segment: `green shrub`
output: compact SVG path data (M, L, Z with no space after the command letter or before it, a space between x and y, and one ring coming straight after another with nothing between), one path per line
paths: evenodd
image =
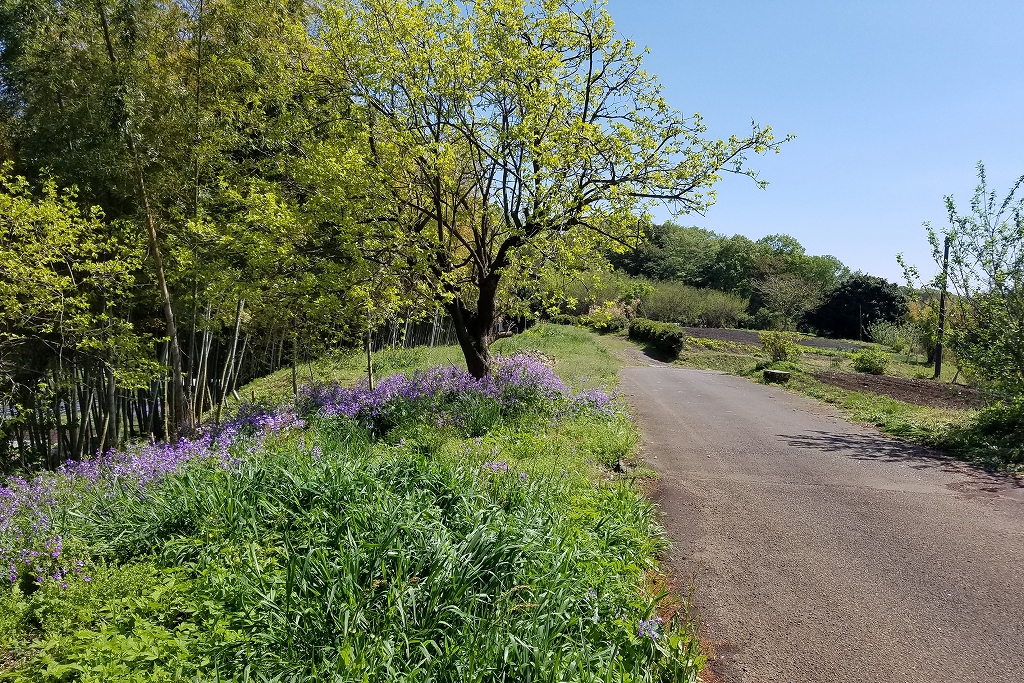
M609 333L622 331L628 327L629 321L624 315L603 310L583 317L588 326L599 332Z
M773 362L790 361L798 359L802 356L799 348L786 333L765 331L758 334L764 352L770 357Z
M629 339L646 343L660 351L676 356L685 346L687 337L684 331L676 324L658 322L642 318L636 318L629 324Z
M661 282L656 284L654 290L642 299L638 312L646 318L664 322L674 322L682 325L719 328L724 327L735 327L747 320L746 309L749 301L736 295L711 289L701 289L673 282Z
M867 348L855 353L851 357L851 361L855 370L859 372L878 375L884 374L891 360L889 354L875 347Z
M984 408L972 418L951 427L938 441L939 446L992 466L1011 470L1024 470L1024 396Z
M920 329L914 323L896 323L885 320L879 320L867 325L867 331L873 341L886 347L896 354L907 354L912 352L915 348L921 335Z
M785 322L783 316L764 307L756 311L754 315L749 317L749 326L754 329L763 330L775 331L783 329Z
M560 325L579 326L581 323L581 316L562 314L551 316L549 322Z

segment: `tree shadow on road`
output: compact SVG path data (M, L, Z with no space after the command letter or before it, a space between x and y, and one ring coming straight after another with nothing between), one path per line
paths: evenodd
M778 434L791 447L822 452L835 453L858 460L891 462L903 464L911 468L921 470L938 470L971 476L997 486L1024 490L1024 480L1018 477L997 472L926 447L870 434L835 433L822 430L814 430L795 435Z

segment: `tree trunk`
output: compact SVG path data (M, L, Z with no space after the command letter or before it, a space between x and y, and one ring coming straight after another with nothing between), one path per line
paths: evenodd
M240 298L237 308L232 343L227 361L225 362L221 379L219 400L217 407L215 422L219 425L220 424L224 402L228 393L228 383L231 378L231 374L234 370L235 358L240 331L242 314L245 303L245 298Z
M444 306L452 319L456 336L466 361L468 370L472 376L478 379L485 377L490 373L491 365L491 359L489 347L492 340L490 334L493 324L493 313L490 319L484 319L479 313L467 310L461 299L456 299Z
M488 375L491 369L490 344L502 335L494 335L492 331L497 317L496 305L499 281L501 276L500 271L495 271L479 280L476 311L469 311L461 297L456 297L444 305L452 318L457 338L466 360L468 370L475 378L480 379Z
M169 341L169 357L172 373L172 393L171 398L174 415L174 432L191 429L191 424L185 424L188 419L179 341L172 300L166 278L152 209L150 205L143 172L141 156L136 146L127 109L122 97L119 105L126 118L126 140L128 149L133 159L137 186L146 224L148 246L153 263L163 306L163 310ZM117 60L105 13L101 5L99 11L103 34L112 70L120 86L125 86L119 70Z

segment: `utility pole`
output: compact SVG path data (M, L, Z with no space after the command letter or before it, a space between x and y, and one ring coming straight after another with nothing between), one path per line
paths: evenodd
M942 276L940 297L939 316L937 335L934 379L939 379L941 375L943 349L946 315L946 300L950 238L948 234L945 238Z

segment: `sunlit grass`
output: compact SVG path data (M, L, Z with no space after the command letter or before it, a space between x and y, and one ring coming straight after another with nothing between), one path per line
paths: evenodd
M694 681L704 659L688 622L656 619L659 599L651 580L666 544L653 506L621 465L634 457L639 436L635 424L618 410L585 410L570 401L543 398L498 416L436 424L412 406L384 431L350 418L308 412L308 424L268 436L255 451L239 441L236 461L199 460L148 485L105 488L67 499L62 530L83 571L23 592L17 584L0 596L0 651L13 653L6 681L56 681L88 672L81 680L501 681ZM540 329L532 340L524 334L515 349L576 354L560 367L582 383L609 378L614 358L587 333L567 335ZM380 355L393 371L412 370L440 349ZM482 403L455 401L452 410L486 410ZM465 425L489 424L479 436Z
M604 343L595 333L573 327L541 323L518 335L497 341L492 347L492 353L510 355L520 351L536 351L553 359L555 371L569 384L575 387L614 386L618 380L617 373L622 363L614 352L614 343ZM440 365L466 366L462 350L457 346L424 347L405 349L385 349L373 354L374 375L380 377L399 372L410 372ZM346 385L353 385L367 378L366 356L361 351L332 353L311 362L298 365L296 375L299 386L314 382L339 382ZM292 397L292 369L288 367L247 384L238 391L242 399L276 403L288 400Z

